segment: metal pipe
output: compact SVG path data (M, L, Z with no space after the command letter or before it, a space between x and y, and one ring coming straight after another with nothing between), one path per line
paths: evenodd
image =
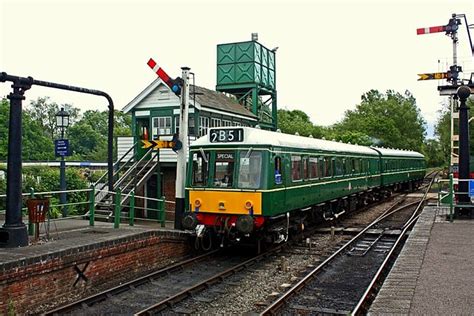
M21 206L21 187L22 159L21 155L22 145L21 134L22 130L21 126L22 102L26 90L30 89L32 85L37 85L52 88L102 96L108 100L109 104L108 137L108 180L109 190L113 190L113 128L114 108L112 99L107 93L100 91L33 79L32 77L21 77L7 74L6 72L0 72L0 82L10 81L14 83L12 84L13 92L8 96L10 103L9 137L7 171L7 208L5 224L0 230L0 246L7 247L19 247L28 245L28 238L26 226L22 221Z
M5 222L3 226L0 230L0 245L6 247L18 247L27 246L29 241L26 226L22 221L22 177L21 179L22 171L22 100L25 99L24 94L31 86L31 80L25 78L25 80L15 79L12 84L13 92L6 97L10 100L9 132L8 145L7 168L7 192Z
M56 83L33 79L32 77L21 77L8 74L4 72L0 72L0 82L10 81L23 83L31 85L36 85L45 87L58 89L77 92L86 94L90 94L105 97L109 103L108 108L109 108L108 125L108 180L109 190L113 190L114 177L113 176L113 140L114 106L112 98L108 94L103 91L67 85Z

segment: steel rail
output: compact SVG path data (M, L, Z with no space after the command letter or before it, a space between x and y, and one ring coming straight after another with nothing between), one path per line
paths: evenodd
M363 295L355 307L351 312L351 315L356 315L362 313L362 309L368 300L370 295L374 289L374 287L384 271L392 257L396 249L401 242L406 236L408 229L415 224L420 215L421 214L417 214L424 203L427 199L427 195L429 192L436 177L437 173L436 173L429 185L423 197L420 201L412 216L408 220L402 228L402 231L379 268L370 283Z
M44 315L64 314L75 309L79 309L85 305L89 306L106 299L112 294L116 294L124 292L133 286L140 285L148 282L157 277L187 266L200 261L220 251L220 249L216 249L199 256L185 260L146 275L120 285L90 296L75 302L47 311Z
M342 252L345 250L357 240L368 230L372 227L380 222L389 216L401 210L405 209L414 205L418 203L423 203L425 199L430 187L433 182L435 177L433 179L430 184L424 196L421 200L407 204L394 210L394 207L398 205L397 203L388 208L385 212L376 219L355 236L319 265L315 268L296 284L292 287L275 301L266 308L260 315L274 314L280 310L288 299L290 298L301 289L303 288L306 283L314 277L335 258ZM414 212L415 214L419 207L417 207Z
M171 306L176 303L183 300L192 294L207 287L209 285L224 280L224 278L228 277L241 270L280 250L288 244L284 243L256 256L234 266L207 279L185 289L180 292L157 303L145 309L134 314L135 316L142 315L152 315L153 313L161 311L166 308Z

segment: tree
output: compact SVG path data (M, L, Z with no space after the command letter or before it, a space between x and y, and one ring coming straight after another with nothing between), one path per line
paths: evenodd
M430 139L426 140L423 146L423 150L422 150L426 160L428 168L429 167L438 167L443 165L447 161L445 158L442 148L441 144L438 140L434 139Z
M439 113L437 122L435 126L435 135L438 137L440 145L440 149L445 161L450 162L451 141L451 125L450 108L449 103L445 103ZM470 137L470 154L474 153L474 133L472 128L470 128L469 139ZM468 98L467 105L470 109L474 108L474 101ZM458 123L454 125L454 132L458 133L459 129ZM473 111L470 111L469 114L470 118L474 117ZM470 127L474 126L474 125L470 124ZM456 120L455 123L459 121Z
M358 132L366 135L372 140L379 140L383 146L404 149L408 149L420 151L422 147L425 134L424 121L416 104L416 100L410 92L406 91L403 95L397 92L390 90L383 94L376 90L370 90L361 97L362 101L357 105L355 110L350 110L346 111L343 120L334 126L334 128L337 134L343 134L349 132Z
M108 111L87 110L76 124L69 128L68 132L71 148L74 154L73 159L96 161L106 161L108 153L107 149L108 135ZM125 115L121 112L115 110L114 115L114 136L131 136L131 118L129 115Z
M313 125L308 115L300 110L291 110L279 109L278 112L278 127L283 133L292 134L297 133L302 136L307 136L311 135L316 138L320 138L324 136L326 130L322 127Z
M22 159L27 161L30 160L49 160L54 159L54 149L52 141L49 138L44 132L43 128L39 122L31 117L28 111L22 111ZM0 160L6 160L8 153L8 141L9 117L9 113L10 105L8 100L5 98L0 101L0 135L5 135L0 138Z
M73 124L77 119L79 115L79 109L74 107L69 104L58 105L57 103L49 101L49 97L39 97L37 100L31 101L29 106L26 108L26 112L29 114L32 119L36 121L40 125L51 140L55 139L57 134L56 121L56 115L58 111L59 113L61 107L65 109L69 114L69 118L70 124Z

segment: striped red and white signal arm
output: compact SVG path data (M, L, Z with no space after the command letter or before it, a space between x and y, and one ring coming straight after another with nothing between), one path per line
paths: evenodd
M446 26L437 26L433 27L423 28L418 28L417 31L417 35L420 35L434 33L443 32L446 30Z
M160 78L161 78L171 89L173 85L173 81L163 69L151 58L150 58L147 64L158 76Z

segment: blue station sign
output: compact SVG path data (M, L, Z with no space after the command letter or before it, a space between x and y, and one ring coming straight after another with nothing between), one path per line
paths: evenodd
M469 197L474 197L474 180L469 180Z
M55 140L55 156L57 157L61 157L70 156L69 149L69 143L68 139L57 139L59 140Z

